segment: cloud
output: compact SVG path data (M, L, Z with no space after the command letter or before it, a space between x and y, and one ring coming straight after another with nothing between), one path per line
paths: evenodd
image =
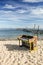
M0 10L0 22L4 22L5 23L5 22L8 22L8 26L10 24L13 27L12 25L14 25L15 26L17 24L18 26L20 26L20 23L25 25L24 26L26 26L30 24L31 25L32 22L33 24L36 23L37 24L38 23L39 24L40 21L42 22L43 21L43 8L40 7L27 7L27 9L24 8L24 9L23 8L18 8L16 10L12 11L12 10ZM10 21L11 23L9 23ZM25 13L27 13L25 14ZM30 12L30 13L29 12ZM40 20L39 20L40 19ZM7 25L7 24L6 24ZM22 27L22 26L21 27Z
M32 9L31 14L36 15L43 15L43 8L35 8L37 9Z
M25 10L21 9L20 11L20 9L15 12L22 14L28 12Z
M23 2L43 2L43 0L23 0Z
M7 11L6 10L1 10L0 12L4 12L5 14L13 13L14 14L14 13L17 13L17 14L26 14L27 15L28 14L30 16L32 15L33 16L33 15L36 16L37 15L38 16L38 15L42 15L43 16L43 7L41 8L41 7L31 7L31 6L30 7L27 7L27 10L26 7L23 8L23 7L21 7L19 8L19 6L15 8L15 10L12 11L12 10L7 10ZM12 8L13 9L14 7L10 5L10 7L6 7L6 8ZM8 3L7 6L9 6ZM5 7L5 6L4 6Z
M16 8L12 5L6 4L5 5L3 8L12 9Z
M2 21L7 21L18 22L20 18L19 14L18 16L16 12L12 11L10 11L0 10L0 16L1 14L0 19ZM21 18L22 18L22 17L21 16Z
M31 15L34 16L43 16L43 6L42 8L40 7L29 7L26 9L19 9L15 11L20 14L25 14L31 16Z
M0 14L8 14L12 12L13 11L8 11L0 10Z

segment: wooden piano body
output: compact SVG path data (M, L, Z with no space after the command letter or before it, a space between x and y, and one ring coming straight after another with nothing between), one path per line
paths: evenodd
M22 46L26 46L27 47L31 50L34 50L37 46L37 36L31 36L23 35L18 38L19 42L19 47L20 45L20 39L22 42Z

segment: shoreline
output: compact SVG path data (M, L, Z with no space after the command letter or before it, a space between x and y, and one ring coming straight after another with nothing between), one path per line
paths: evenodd
M7 40L11 41L18 40L17 38L0 38L0 41L7 41Z
M17 39L0 39L0 41L15 41L19 39Z
M15 41L19 39L16 38L12 38L14 39L9 38L3 39L5 38L0 38L0 41ZM37 39L37 41L43 40L43 39L39 39L41 38Z

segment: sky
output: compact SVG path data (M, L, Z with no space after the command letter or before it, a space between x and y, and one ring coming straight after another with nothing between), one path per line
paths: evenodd
M35 23L36 25L36 29L38 26L43 29L43 0L0 0L0 28L33 28L34 26Z

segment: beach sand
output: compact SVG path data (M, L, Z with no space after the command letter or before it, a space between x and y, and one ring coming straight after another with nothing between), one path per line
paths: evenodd
M43 65L43 41L42 40L37 42L37 47L39 48L35 51L31 53L30 53L28 49L24 47L19 47L19 41L17 40L11 40L13 41L9 40L5 40L7 41L0 41L0 65Z

